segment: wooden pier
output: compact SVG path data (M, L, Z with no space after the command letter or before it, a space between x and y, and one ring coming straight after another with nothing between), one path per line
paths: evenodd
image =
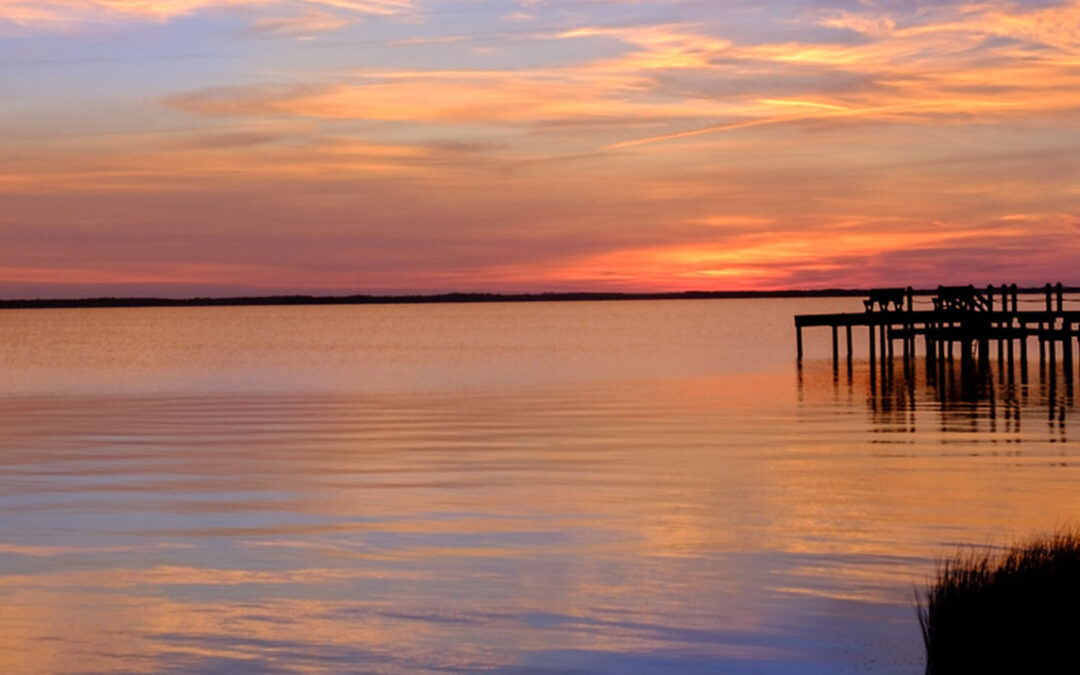
M803 329L814 327L831 328L833 371L840 368L840 329L844 330L846 365L850 374L853 360L853 329L868 330L868 347L871 378L879 367L883 375L892 368L898 351L906 371L912 365L922 342L922 353L929 369L959 357L964 373L985 368L993 355L1001 363L1008 362L1011 374L1014 360L1018 355L1022 381L1026 382L1028 367L1028 346L1030 338L1038 341L1040 369L1056 377L1059 357L1063 376L1070 383L1075 373L1074 346L1080 339L1080 311L1065 310L1064 286L1060 282L1055 286L1045 284L1042 301L1025 298L1025 304L1042 305L1032 309L1020 309L1020 294L1015 284L977 289L973 286L940 286L930 299L932 307L916 310L914 301L916 294L911 288L873 289L864 303L865 312L795 316L799 365L803 361Z

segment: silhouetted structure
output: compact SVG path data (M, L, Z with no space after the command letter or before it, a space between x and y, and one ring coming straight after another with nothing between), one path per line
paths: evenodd
M928 373L943 369L946 361L953 361L958 351L962 371L966 376L985 369L991 357L991 345L995 345L999 364L1007 363L1009 377L1013 377L1015 356L1018 348L1021 382L1027 382L1028 338L1038 340L1040 369L1055 380L1060 354L1063 376L1070 389L1074 374L1074 345L1080 337L1080 311L1064 311L1064 285L1044 286L1044 307L1034 310L1020 310L1017 285L986 286L985 291L970 286L939 286L932 300L932 309L915 310L912 289L873 289L864 303L865 312L795 316L799 365L803 360L803 327L830 327L832 332L832 355L834 371L839 368L839 328L845 329L847 366L850 373L853 359L852 332L854 328L867 328L871 379L879 367L884 378L893 366L895 344L900 342L905 372L911 368L917 352L917 339L921 336Z
M912 309L911 303L912 297L910 288L890 288L886 289L874 289L870 290L868 299L863 301L867 311L903 311Z

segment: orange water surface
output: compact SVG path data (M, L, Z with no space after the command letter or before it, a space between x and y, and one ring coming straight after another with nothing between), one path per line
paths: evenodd
M827 333L807 333L808 361L795 367L793 314L862 310L858 298L445 305L51 310L0 312L0 670L13 673L656 673L920 673L922 654L913 597L941 557L967 545L992 546L1073 524L1080 510L1073 392L1040 378L1035 356L1027 383L993 370L973 389L948 388L922 371L872 386L865 360L833 375Z

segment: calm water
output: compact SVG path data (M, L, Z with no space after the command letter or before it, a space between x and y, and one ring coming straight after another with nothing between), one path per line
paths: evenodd
M1072 400L1059 385L1052 393L1040 382L1035 358L1029 386L993 375L973 392L927 382L924 373L871 388L865 362L833 378L827 332L807 333L810 361L795 369L793 313L860 310L855 299L322 307L6 311L0 317L0 671L26 673L343 673L643 673L920 672L922 654L912 597L940 557L965 544L992 545L1074 523L1080 508Z

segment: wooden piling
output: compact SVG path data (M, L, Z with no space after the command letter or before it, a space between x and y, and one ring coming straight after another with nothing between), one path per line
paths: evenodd
M1008 368L1008 377L1010 384L1014 379L1014 340L1010 332L1007 340L1008 344L1007 348ZM1008 329L1011 330L1011 325Z
M1049 377L1051 381L1056 381L1056 338L1051 330L1048 334L1048 338L1046 341L1048 352L1048 365Z
M916 350L914 331L914 324L909 322L904 326L908 332L905 341L905 350L909 349L913 358ZM906 308L909 317L914 310L913 298L914 292L912 287L908 286L905 290L906 300Z
M880 349L881 364L883 368L882 373L884 377L884 368L887 356L886 333L886 327L883 322L879 327Z
M1020 352L1020 368L1021 382L1026 384L1028 380L1028 364L1027 351L1028 345L1027 334L1027 326L1026 322L1020 321L1020 328L1019 348Z
M1051 402L1050 409L1050 419L1053 419L1053 403L1056 398L1056 365L1055 347L1052 339L1047 340L1049 353L1048 357L1048 375L1047 379L1049 394L1049 398Z
M1046 367L1046 355L1045 324L1041 322L1038 324L1039 328L1039 363L1040 373L1045 373Z
M845 325L846 339L847 369L849 374L851 373L853 366L852 330L852 325Z
M1062 358L1064 373L1064 382L1071 383L1073 379L1073 338L1072 325L1071 321L1067 320L1064 323L1062 337L1062 345L1063 351Z
M838 370L839 366L838 349L838 326L834 325L832 327L832 359L834 372Z
M931 337L931 333L933 329L933 322L927 322L926 327L926 331L924 334L924 346L926 359L928 366L933 363L935 358L934 351L936 347L934 342Z
M974 363L973 352L975 344L972 340L964 339L959 342L959 346L961 359L961 370L962 376L965 386L969 386L973 383L975 370Z
M869 350L869 358L871 370L872 375L876 366L876 351L875 347L876 341L875 328L872 324L868 326Z

